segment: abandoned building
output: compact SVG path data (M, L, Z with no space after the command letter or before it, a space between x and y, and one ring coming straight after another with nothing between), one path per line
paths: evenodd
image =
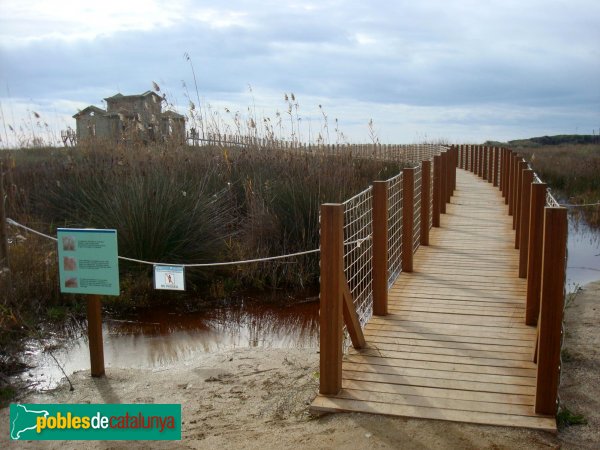
M185 117L173 111L162 111L163 98L154 92L148 91L139 95L123 95L119 93L111 97L105 98L107 109L105 110L92 105L85 108L73 116L76 120L76 133L78 141L94 138L99 138L120 141L130 139L141 139L145 142L171 140L181 143L185 143Z

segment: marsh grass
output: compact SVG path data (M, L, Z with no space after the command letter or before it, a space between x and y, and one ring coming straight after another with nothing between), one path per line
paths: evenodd
M578 144L569 143L556 145L524 145L513 147L514 150L524 156L531 164L534 169L540 176L559 197L563 203L580 204L600 202L600 144L596 143ZM591 226L596 228L600 227L600 206L572 210L573 214L579 215L587 221Z
M148 145L135 144L112 146L103 143L89 144L71 149L27 149L3 152L3 158L10 169L7 175L8 215L52 235L60 226L117 228L119 238L119 253L126 257L164 263L203 263L258 258L315 249L319 244L318 216L320 203L341 201L365 188L372 180L390 177L401 168L397 164L355 159L348 155L312 155L272 148L189 147L164 144ZM318 256L311 255L291 260L212 269L189 269L190 288L194 295L202 291L210 293L212 283L219 281L227 290L248 287L306 287L318 281ZM141 295L145 287L150 288L151 267L123 262L121 270L126 287L148 301L154 296L151 292Z

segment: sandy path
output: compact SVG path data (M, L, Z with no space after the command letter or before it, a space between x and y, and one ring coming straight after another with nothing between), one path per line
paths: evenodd
M600 282L588 285L567 310L567 351L571 357L566 362L561 391L562 400L569 408L586 416L589 425L573 427L556 435L538 431L357 414L343 414L315 417L309 416L308 407L318 388L318 355L314 349L275 350L255 349L239 349L212 355L199 361L190 361L186 365L153 371L145 370L109 369L105 379L92 379L83 371L72 376L76 391L70 392L65 384L50 393L31 395L26 401L32 403L64 402L69 403L101 402L106 403L182 403L183 421L182 442L2 442L12 448L39 448L62 449L78 448L111 449L181 448L188 449L326 449L337 448L360 449L411 449L488 448L495 449L600 448L600 410L599 398L600 298ZM0 440L5 441L8 436L8 409L0 410Z

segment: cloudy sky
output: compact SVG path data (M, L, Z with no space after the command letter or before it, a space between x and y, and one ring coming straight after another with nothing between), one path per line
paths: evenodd
M442 139L452 142L481 142L488 139L503 140L542 135L600 132L600 2L596 0L554 0L288 1L103 0L98 2L38 0L0 0L0 61L1 147L21 131L42 134L44 121L52 132L75 125L71 115L91 103L102 107L102 99L118 92L129 94L145 92L156 82L171 103L186 115L190 98L227 129L236 110L244 119L269 117L276 124L278 110L282 119L275 129L289 135L291 127L284 93L294 93L299 106L292 111L303 140L314 140L320 133L332 143L338 139L334 123L353 142L370 142L369 119L373 119L375 135L384 143L406 143ZM195 88L192 66L196 76L198 95Z

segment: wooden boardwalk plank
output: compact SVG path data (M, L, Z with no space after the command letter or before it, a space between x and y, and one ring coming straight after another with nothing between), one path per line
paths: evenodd
M514 235L511 218L499 191L470 173L460 170L457 174L457 190L441 219L441 227L430 229L429 246L421 246L414 257L414 272L401 274L389 292L389 315L372 317L364 331L368 347L361 350L350 349L343 362L342 391L336 396L317 396L310 408L317 411L350 411L486 424L523 427L556 431L555 418L536 415L533 409L535 395L536 367L531 358L537 330L524 324L526 281L518 278L518 251L514 249Z

